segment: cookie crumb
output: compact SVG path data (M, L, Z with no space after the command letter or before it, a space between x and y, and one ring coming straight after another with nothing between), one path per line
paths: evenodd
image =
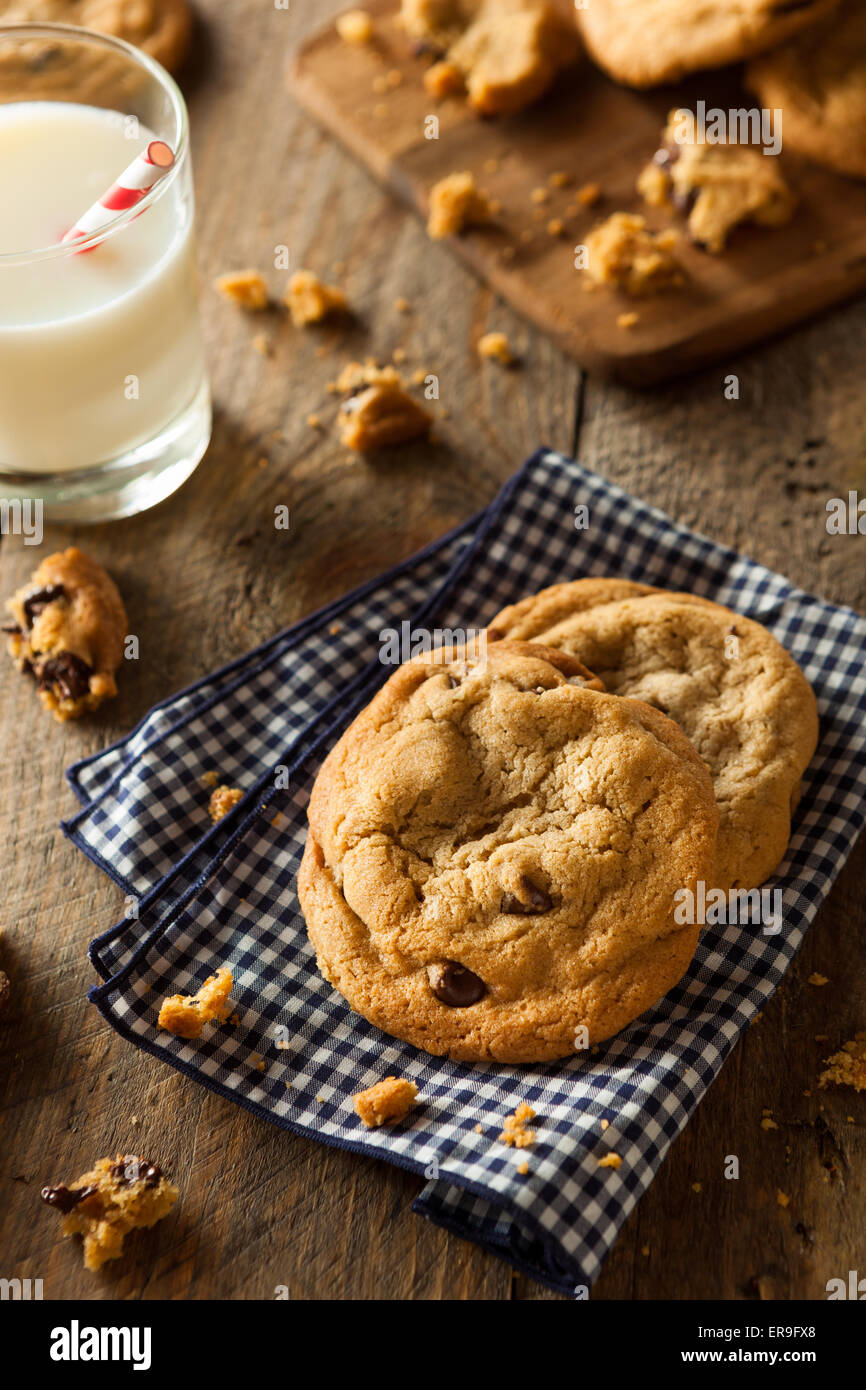
M271 341L266 334L256 334L251 340L254 350L261 356L268 358L273 355L273 346Z
M208 808L211 819L215 824L226 816L241 800L244 794L241 789L222 785L215 788L210 797Z
M790 1196L779 1189L777 1189L776 1199L779 1206L786 1209L790 1203Z
M515 359L507 335L500 331L492 331L482 336L476 344L479 357L495 360L506 366L514 365Z
M228 997L234 984L233 975L226 967L222 967L205 981L198 991L192 995L176 994L165 999L160 1009L158 1020L159 1027L185 1039L193 1039L199 1037L205 1023L213 1020L225 1022L229 1013Z
M548 221L547 226L547 231L550 236L556 238L560 237L564 234L565 228L564 221L560 218L553 218Z
M306 418L306 423L309 428L314 429L319 429L322 425L321 417L315 413L311 413Z
M622 1165L622 1157L614 1152L610 1152L598 1160L597 1166L602 1167L617 1169Z
M516 1171L519 1176L526 1176L530 1170L529 1165L527 1160L524 1160L517 1166Z
M819 1077L819 1087L824 1088L831 1085L851 1086L856 1092L866 1090L866 1031L856 1033L854 1039L844 1044L842 1048L826 1060L826 1069Z
M641 1249L641 1254L644 1256L649 1256L650 1252L650 1245L644 1245Z
M475 1124L474 1128L474 1132L479 1133L479 1134L483 1133L483 1127L480 1122Z
M672 253L678 239L676 233L669 231L657 233L651 231L642 216L619 212L612 215L588 234L586 243L588 258L585 272L595 284L613 286L633 296L646 296L680 285L685 281L682 270Z
M62 1213L61 1233L66 1236L80 1233L83 1237L84 1264L89 1271L98 1271L105 1262L121 1257L124 1238L131 1230L152 1226L167 1215L178 1199L179 1191L164 1175L156 1164L136 1156L119 1154L114 1158L100 1159L72 1185L46 1186L41 1189L41 1200Z
M203 785L213 787L217 786L219 782L219 773L213 769L204 773L200 780Z
M528 1103L522 1102L517 1106L516 1110L505 1118L503 1130L498 1137L500 1142L518 1149L522 1149L532 1146L536 1139L536 1132L527 1127L527 1122L533 1119L536 1113Z
M632 311L619 314L616 321L619 328L624 329L630 329L637 325L639 321L639 316L636 312Z
M355 1110L367 1128L375 1128L387 1123L397 1122L403 1119L416 1102L418 1092L415 1084L405 1079L389 1076L353 1097Z
M311 271L301 269L291 276L283 299L295 326L301 327L320 322L332 315L345 315L350 311L345 293L336 286L325 284Z
M424 74L423 83L426 91L436 100L441 100L445 98L463 93L465 89L464 79L462 70L455 63L445 60L433 64Z
M829 1035L823 1034L817 1034L813 1036L816 1043L824 1043L829 1041Z
M340 38L347 43L360 46L367 45L373 40L375 32L374 25L371 17L367 11L360 9L354 9L341 14L335 21L336 30Z
M363 453L428 437L433 417L409 395L398 372L390 366L380 368L373 362L362 364L353 361L343 369L337 383L338 390L346 395L338 413L339 441L348 448Z
M601 200L602 194L601 186L596 182L588 182L578 188L574 196L577 202L582 206L586 207L593 206Z
M807 983L817 987L822 987L829 983L829 978L814 971L808 978Z
M394 307L397 312L402 314L406 314L410 312L411 306L408 300L405 297L401 296L394 300Z
M573 176L569 173L565 171L556 171L551 173L548 179L548 183L551 188L560 189L570 186L573 181Z
M269 296L266 282L260 273L253 268L224 274L215 281L215 288L225 298L245 309L255 311L262 310L268 306Z
M700 1182L696 1182L691 1185L691 1189L694 1193L699 1194L702 1192L702 1185Z
M533 203L538 205L546 203L549 199L550 195L548 189L543 187L535 187L532 191L530 196Z
M600 1119L600 1127L603 1132L609 1128L609 1121L605 1118Z
M434 184L430 191L427 231L431 239L439 239L458 234L469 226L486 224L491 220L491 211L488 197L476 186L473 174L467 170L448 175Z
M764 1116L760 1123L763 1130L778 1130L779 1126L773 1119L768 1116Z

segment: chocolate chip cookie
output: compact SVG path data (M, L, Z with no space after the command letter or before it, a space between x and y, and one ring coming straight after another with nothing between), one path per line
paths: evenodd
M562 1057L615 1033L663 996L685 973L695 949L699 928L674 925L675 892L713 875L718 816L709 773L674 721L646 705L606 694L575 659L544 647L505 641L490 644L485 658L441 651L401 666L338 742L319 771L309 805L309 833L298 881L299 897L320 970L357 1011L378 1027L434 1054L472 1061L530 1062Z
M0 20L4 23L60 23L92 29L124 40L139 47L172 71L178 68L188 48L192 24L191 13L187 0L8 0L0 11Z
M41 1190L42 1201L62 1213L61 1231L64 1236L79 1234L83 1235L84 1263L87 1270L96 1271L106 1262L121 1257L125 1235L134 1229L151 1226L167 1215L178 1199L178 1190L164 1175L158 1166L137 1156L119 1154L115 1159L102 1158L72 1185L49 1186Z
M595 0L575 13L587 49L597 63L619 82L641 88L665 84L701 69L718 67L764 52L832 13L839 0Z
M861 0L848 0L836 17L814 30L748 66L746 80L763 105L783 109L784 148L797 151L838 172L866 179L866 10Z
M819 732L815 696L795 661L763 626L710 601L618 580L588 579L551 587L499 613L487 634L495 641L499 638L537 641L573 654L598 672L609 691L644 701L673 718L689 737L712 774L720 817L715 887L757 888L772 874L785 854L790 834L790 816L799 796L800 780L814 752Z
M8 649L19 670L34 677L41 703L61 721L78 718L118 693L114 675L123 657L127 618L122 599L112 579L98 563L75 547L45 558L28 581L7 603L13 619L2 627L8 636Z
M683 139L681 112L672 111L652 162L645 167L638 180L638 189L650 205L673 208L687 216L689 236L695 244L712 253L721 253L732 231L741 224L750 222L762 226L780 226L791 219L796 200L779 169L777 158L748 145L715 143Z

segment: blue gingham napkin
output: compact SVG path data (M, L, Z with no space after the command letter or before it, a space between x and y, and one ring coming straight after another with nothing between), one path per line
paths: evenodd
M569 1295L590 1287L619 1230L742 1031L776 988L863 825L866 798L866 620L822 601L739 554L691 532L575 463L541 450L512 479L489 508L419 555L155 709L125 741L69 770L83 808L63 827L78 846L127 891L127 916L91 944L90 957L102 980L90 996L112 1026L138 1046L285 1129L401 1165L429 1179L414 1208L434 1221L489 1248L548 1285ZM294 891L310 788L324 753L389 672L377 658L382 628L476 628L503 605L558 580L614 574L710 597L764 623L796 657L817 693L821 718L820 746L805 778L788 855L771 887L783 889L784 927L778 936L751 926L706 927L688 976L665 999L618 1036L582 1057L542 1066L471 1065L434 1058L386 1036L353 1013L317 973ZM219 964L232 968L238 1022L185 1042L155 1028L159 1002L169 993L194 991ZM415 1080L422 1100L400 1126L367 1131L352 1109L353 1093L392 1073ZM497 1140L505 1116L524 1100L537 1111L535 1146L515 1153ZM247 791L231 817L208 829L206 773ZM579 505L589 508L585 530L575 525ZM612 1151L622 1160L617 1169L598 1162Z

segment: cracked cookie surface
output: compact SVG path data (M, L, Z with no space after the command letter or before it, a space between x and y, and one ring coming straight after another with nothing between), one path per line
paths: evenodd
M657 710L598 691L591 673L565 654L522 643L491 643L484 661L434 653L401 666L334 747L318 774L309 805L309 832L297 887L320 970L358 1012L385 1031L435 1054L468 1060L535 1061L564 1056L622 1029L679 981L694 954L699 928L673 925L675 891L712 875L718 818L709 773L680 729Z
M712 773L720 814L716 887L757 888L775 871L788 846L791 813L799 797L800 780L817 746L818 722L814 693L793 658L763 626L710 601L615 579L587 579L553 586L502 611L491 623L490 636L541 642L574 655L596 670L610 691L653 704L676 721L692 741Z
M866 11L861 0L849 0L832 20L749 65L746 75L747 85L758 95L762 105L783 109L785 146L843 174L866 179Z
M740 61L775 46L833 12L838 0L591 0L591 4L576 11L578 26L592 58L615 79L636 87L649 87L675 81L689 73Z
M114 675L123 658L127 616L117 587L102 566L75 547L44 558L28 582L6 603L13 620L4 625L10 654L21 672L35 677L40 702L61 721L77 718L118 693Z

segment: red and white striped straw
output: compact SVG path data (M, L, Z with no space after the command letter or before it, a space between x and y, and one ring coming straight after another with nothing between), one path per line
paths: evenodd
M156 140L149 143L146 149L135 158L112 186L88 210L62 238L63 243L90 236L113 220L118 213L136 205L156 183L167 174L174 164L174 153L164 141Z

